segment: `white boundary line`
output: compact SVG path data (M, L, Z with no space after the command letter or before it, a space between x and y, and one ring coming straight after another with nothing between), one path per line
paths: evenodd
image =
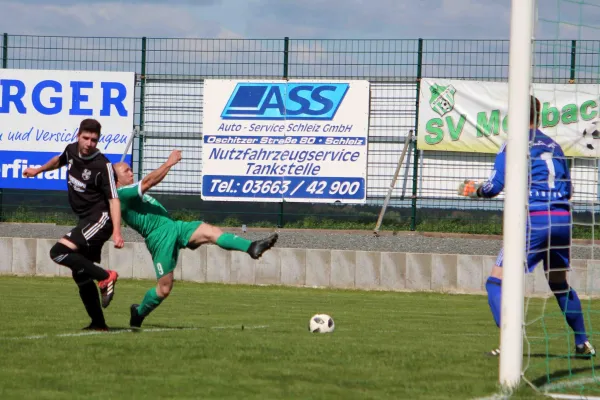
M139 330L126 328L122 329L116 329L112 331L91 331L72 333L67 333L48 335L32 335L16 337L0 337L0 340L34 340L55 338L68 337L77 337L97 335L111 335L127 333L146 333L159 332L182 331L207 330L207 329L218 330L231 330L236 329L241 330L264 329L268 328L268 325L258 325L252 326L236 325L234 326L222 326L204 327L170 328L149 328L145 329L143 328Z
M560 381L549 383L542 385L539 389L544 392L547 392L551 390L567 388L575 386L582 385L587 383L598 382L600 383L600 377L595 378L591 377L583 378L572 380L566 380L562 382Z
M494 395L472 399L475 400L505 400L509 398L510 397L499 394L492 394Z
M590 378L585 378L563 381L565 382L558 382L548 383L540 387L540 391L547 396L552 397L556 399L579 399L600 400L600 397L596 396L588 396L581 394L573 394L551 393L551 390L564 389L576 386L583 385L587 383L600 383L600 377L588 377Z
M564 389L577 386L582 385L589 383L600 382L600 377L595 378L591 377L572 380L567 380L563 382L557 382L545 384L540 387L540 391L545 395L553 398L560 399L567 399L565 400L575 399L600 400L600 397L596 396L588 396L581 394L573 394L551 393L552 390L560 389Z
M600 382L600 377L597 378L590 377L573 380L568 380L555 382L542 385L539 389L540 394L553 398L558 399L573 400L577 399L590 400L600 400L600 397L596 396L588 396L581 394L572 394L552 393L551 390L564 389L589 383ZM511 397L497 393L484 397L476 398L472 400L501 400L508 399Z
M544 395L557 399L576 400L600 400L600 397L591 397L583 395L574 395L562 394L544 393Z
M600 397L591 397L583 395L566 394L562 394L545 392L541 392L542 395L557 399L572 400L600 400ZM475 400L505 400L510 399L510 396L507 396L499 394L492 394L494 395L472 399Z

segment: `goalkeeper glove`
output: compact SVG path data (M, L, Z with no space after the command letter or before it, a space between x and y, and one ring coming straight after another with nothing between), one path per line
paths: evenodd
M482 185L482 183L471 180L463 180L465 181L458 186L458 195L473 198L479 198L478 190Z

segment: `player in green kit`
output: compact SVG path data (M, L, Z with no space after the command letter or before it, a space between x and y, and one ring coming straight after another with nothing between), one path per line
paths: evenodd
M206 243L213 243L224 249L246 252L254 259L260 258L263 253L274 246L279 236L275 233L264 239L251 241L231 233L225 233L219 228L201 221L187 222L170 219L167 211L157 200L145 193L163 180L171 168L181 160L181 152L175 149L164 164L146 176L139 183L133 183L133 173L129 165L123 162L115 164L113 168L117 175L117 190L121 205L122 220L144 237L146 245L151 254L158 282L157 286L148 290L141 304L132 304L130 310L130 327L139 329L143 321L170 293L173 286L173 271L176 266L180 250L184 248L195 249Z

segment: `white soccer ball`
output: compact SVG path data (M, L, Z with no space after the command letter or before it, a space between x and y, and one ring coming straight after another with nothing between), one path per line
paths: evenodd
M312 316L309 322L309 331L312 333L329 333L333 332L335 328L335 324L333 319L329 315L325 314L317 314Z
M595 150L594 142L598 139L600 139L600 120L596 119L588 123L582 133L586 143L586 148L590 150Z

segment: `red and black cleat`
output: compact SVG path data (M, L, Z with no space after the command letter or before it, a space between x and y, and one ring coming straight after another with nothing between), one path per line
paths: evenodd
M112 270L108 270L109 276L108 278L104 280L99 282L98 285L100 289L102 300L102 307L107 308L112 300L114 296L114 292L116 284L118 277L118 273Z

